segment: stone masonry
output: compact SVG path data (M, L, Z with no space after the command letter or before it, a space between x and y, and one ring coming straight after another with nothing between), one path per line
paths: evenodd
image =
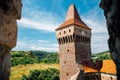
M21 12L22 4L22 0L0 0L0 80L9 80L10 71L11 61L10 50L14 47L16 46L17 35L18 27L17 29L17 24L16 20L21 18Z
M56 34L59 45L60 61L60 80L83 80L82 74L83 72L83 68L81 62L82 59L91 59L91 49L90 45L91 37L91 29L83 22L79 16L78 11L77 13L77 9L76 9L74 4L73 4L69 7L65 22L59 26L56 30Z

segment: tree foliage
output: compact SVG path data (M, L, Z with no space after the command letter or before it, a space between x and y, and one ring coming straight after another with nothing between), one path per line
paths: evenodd
M111 59L111 55L110 55L109 51L106 51L104 52L96 54L93 54L92 57L96 57L98 61L99 60L110 60Z
M59 57L58 53L54 52L49 53L51 52L39 51L12 51L11 54L12 58L11 65L14 66L21 65L19 64L23 65L37 63L41 63L39 62L46 63L59 63L59 58L57 57Z
M30 71L30 74L28 76L24 75L22 76L21 80L59 80L59 70L52 68L50 68L46 70L36 70Z

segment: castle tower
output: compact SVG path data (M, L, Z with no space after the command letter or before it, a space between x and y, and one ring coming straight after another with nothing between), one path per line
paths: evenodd
M81 65L81 60L84 59L91 59L91 49L90 45L91 37L91 29L82 21L74 4L73 4L69 7L66 17L66 19L63 24L60 25L56 30L56 34L59 45L60 61L60 80L70 80L70 78L78 72L78 64Z

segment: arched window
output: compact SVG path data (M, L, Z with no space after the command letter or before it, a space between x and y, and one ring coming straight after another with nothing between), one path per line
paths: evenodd
M88 36L86 41L88 42L86 43L89 43L89 39Z
M71 34L70 36L70 42L74 41L73 40L73 36Z
M80 42L80 36L78 36L78 42Z
M61 44L60 39L59 37L58 39L58 43Z
M86 37L84 37L84 43L86 43Z
M66 51L69 52L69 49Z
M66 64L66 61L64 61L64 64Z
M82 43L82 36L80 36L80 43Z
M64 35L66 32L67 31L64 31Z
M65 44L65 38L63 36L63 44Z
M66 37L68 38L68 42L70 43L70 36Z
M65 38L65 43L67 43L68 42L67 35Z
M60 37L60 44L62 44L62 41Z
M66 72L66 76L69 76L68 72L67 74Z
M61 44L63 44L63 38L60 38Z
M71 29L69 29L69 32L71 32Z
M76 41L76 36L77 35L73 34L73 41Z
M77 37L78 37L76 34L75 40L77 43L78 39Z
M59 32L59 35L61 35L61 32Z
M83 36L81 36L81 43L83 43Z

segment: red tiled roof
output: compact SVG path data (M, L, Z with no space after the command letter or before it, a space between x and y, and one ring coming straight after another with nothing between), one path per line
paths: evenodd
M70 6L67 13L66 18L66 19L63 24L62 24L55 30L58 30L70 25L76 25L83 28L91 30L92 29L88 27L81 19L78 13L77 9L76 9L74 4L70 5Z
M84 66L84 73L95 72L99 72L99 71L90 67L86 66Z
M82 60L82 64L84 69L84 73L93 72L99 72L99 68L98 67L102 68L100 67L102 66L98 66L92 61L94 60ZM99 63L99 65L103 65L101 64Z
M89 73L89 72L103 72L103 73L108 73L108 74L116 74L116 67L114 63L112 60L104 60L102 61L102 68L100 70L96 69L89 66L87 66L83 64L83 67L84 67L84 73ZM96 63L97 66L99 66L99 64ZM92 65L92 64L91 65ZM101 64L100 65L101 65Z
M74 25L76 25L83 28L91 30L88 26L87 28L87 24L86 26L83 22L81 22L76 19L72 18L73 19L70 19L66 21L62 24L55 30L57 30L61 29L65 27L73 24Z

